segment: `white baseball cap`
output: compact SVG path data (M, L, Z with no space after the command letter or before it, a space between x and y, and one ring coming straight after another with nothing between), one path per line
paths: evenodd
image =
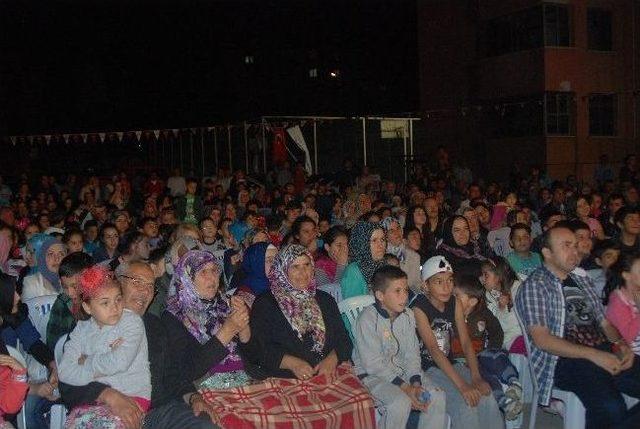
M421 269L421 277L423 281L424 281L436 274L445 272L449 272L454 273L451 265L444 256L439 255L430 258L424 263Z

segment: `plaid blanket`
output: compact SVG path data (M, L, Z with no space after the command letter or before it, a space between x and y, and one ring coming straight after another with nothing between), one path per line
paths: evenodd
M376 427L374 403L367 390L353 373L352 366L343 363L336 369L336 373L330 377L319 375L305 381L293 379L269 378L259 383L229 389L217 390L202 388L200 392L217 417L215 423L223 428L236 429L329 429L337 428L350 429L372 429Z

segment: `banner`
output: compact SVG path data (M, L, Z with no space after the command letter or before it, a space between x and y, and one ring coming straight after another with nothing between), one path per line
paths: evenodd
M305 169L309 175L313 174L310 157L309 151L305 140L299 125L295 126L287 129L287 131L296 144L305 154Z
M380 120L381 138L384 139L393 139L402 138L406 135L407 129L407 120Z
M273 128L274 138L272 148L272 159L274 164L279 166L283 164L287 160L286 139L286 134L284 128Z

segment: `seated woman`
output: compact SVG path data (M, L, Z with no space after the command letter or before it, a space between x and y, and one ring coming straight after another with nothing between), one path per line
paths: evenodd
M301 380L307 379L317 374L332 374L340 362L347 362L351 358L352 345L339 313L335 300L327 293L316 290L313 260L307 249L299 245L289 245L282 249L275 259L269 276L270 290L256 299L251 312L252 354L266 377L297 378Z
M333 226L322 236L323 242L323 252L320 252L315 264L315 275L317 284L319 288L328 287L331 285L338 284L342 276L348 262L348 236L346 231L340 226Z
M481 267L482 263L488 259L488 255L483 255L479 246L471 241L470 229L467 219L459 215L448 218L443 225L443 240L436 249L436 254L444 257L452 266L456 274L468 274L478 277L482 274Z
M170 295L167 301L167 307L161 317L172 346L166 353L166 361L167 372L165 376L166 385L173 397L186 397L191 405L196 390L193 383L210 374L226 374L244 369L244 365L239 352L251 338L248 309L240 298L233 296L230 300L219 290L220 267L211 253L199 250L191 250L182 256L175 270ZM242 374L234 373L241 379Z
M247 305L251 307L256 297L269 290L269 281L267 277L278 250L275 246L266 242L261 242L253 244L247 248L244 254L241 266L244 275L242 285L237 288L235 294L244 300Z
M57 295L61 289L61 285L58 271L61 261L67 254L65 245L57 239L51 236L43 241L35 256L37 263L37 272L24 278L23 287L21 298L23 302L36 297L47 295Z
M351 233L349 241L349 251L352 261L346 268L340 281L342 294L342 298L346 299L354 296L365 295L369 294L369 285L376 269L384 264L383 258L386 250L386 241L384 229L381 224L376 224L367 222L359 221L354 227Z

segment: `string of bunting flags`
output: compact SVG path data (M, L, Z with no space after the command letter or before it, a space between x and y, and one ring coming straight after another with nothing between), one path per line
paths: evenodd
M15 136L8 136L14 146L18 143L42 143L47 145L52 144L85 143L120 142L138 142L142 139L147 140L168 140L177 139L180 133L189 132L195 135L199 132L226 131L236 128L245 128L245 132L252 133L258 133L262 126L268 133L277 128L288 128L297 124L303 129L309 122L314 122L319 125L323 122L322 118L291 121L274 121L263 118L258 122L247 122L240 124L215 125L199 127L163 129L98 132L76 133L63 133ZM503 116L506 108L518 106L522 108L533 103L541 106L545 103L540 99L530 99L510 102L468 105L456 108L447 108L421 111L422 119L435 120L448 118L452 115L466 117L476 113L494 112Z

